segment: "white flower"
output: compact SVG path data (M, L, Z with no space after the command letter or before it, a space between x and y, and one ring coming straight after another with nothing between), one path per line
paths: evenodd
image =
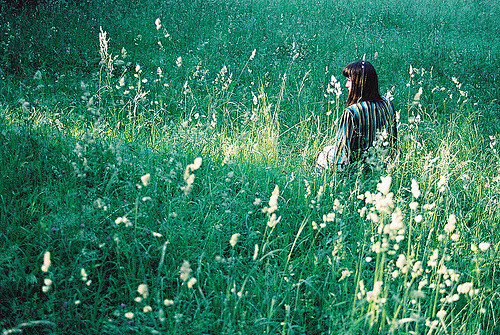
M436 313L436 317L440 318L438 319L443 319L446 315L446 311L442 310L441 310Z
M482 242L479 244L479 248L481 251L485 251L489 249L490 245L490 243L486 242Z
M406 258L404 254L400 254L398 257L397 262L396 260L396 265L399 269L403 269L405 267L406 263Z
M271 228L275 227L280 221L281 220L281 216L279 217L277 217L275 213L272 213L270 217L269 218L267 225Z
M41 268L42 271L44 272L48 272L49 267L51 266L50 253L51 252L47 251L44 254L44 259L43 264Z
M347 277L348 277L352 274L351 273L347 268L345 271L344 269L341 273L341 278L338 280L340 281Z
M144 306L143 311L145 313L151 312L152 311L152 307L148 305L146 306Z
M471 282L468 282L458 285L457 290L458 293L461 293L465 294L469 292L472 288L473 287L473 283Z
M188 261L184 261L180 269L180 277L184 282L188 281L189 278L192 271L191 267L190 269L190 264Z
M446 189L447 184L448 182L448 178L445 176L441 176L437 184L438 189L440 192L444 192Z
M156 28L158 31L161 27L161 21L158 17L155 21Z
M188 288L192 288L197 282L197 279L193 277L192 278L191 277L187 283Z
M381 177L381 182L377 184L377 190L381 192L383 195L387 195L389 192L391 184L392 179L390 175L389 175L385 177Z
M444 227L445 232L449 234L453 232L456 227L455 225L456 223L456 216L453 214L451 214L448 219L447 222L447 223Z
M146 299L147 298L149 294L147 285L145 284L140 284L138 287L137 292L141 295Z
M168 307L168 306L172 306L174 303L174 301L169 299L165 299L164 301L164 305Z
M411 186L411 191L415 199L417 199L421 194L418 183L415 179L412 179Z
M195 158L194 162L191 166L191 170L193 171L199 169L199 167L200 167L202 163L202 158L200 157L196 157L198 158Z
M151 178L150 174L149 173L144 175L141 178L142 183L144 187L146 187L150 184Z
M128 312L124 314L125 317L129 319L131 319L135 316L134 315L132 312Z
M238 239L240 235L239 233L236 233L231 236L230 243L231 247L233 247L234 248L237 243Z
M254 49L251 54L250 59L249 57L249 61L253 60L256 54L256 49Z
M260 245L256 244L255 243L254 250L253 260L256 260L258 256L259 250L259 246Z
M277 202L279 194L279 189L278 185L276 185L273 191L269 201L269 207L265 207L262 211L266 213L271 214L275 211L277 210Z
M87 274L85 269L83 268L82 267L80 272L81 276L81 280L83 281L87 281Z
M393 213L391 215L392 220L390 225L390 229L394 232L396 232L403 228L403 217L401 211L399 207L397 207Z

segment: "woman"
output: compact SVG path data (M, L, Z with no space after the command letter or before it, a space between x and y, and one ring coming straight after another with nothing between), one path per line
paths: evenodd
M362 158L367 158L374 144L381 143L384 151L396 149L397 143L396 113L392 102L379 94L377 74L372 64L364 60L349 63L343 70L343 74L347 79L346 86L349 91L347 102L347 107L343 112L334 145L325 147L318 157L317 162L317 168L321 171L325 169L334 169L341 170L349 164Z

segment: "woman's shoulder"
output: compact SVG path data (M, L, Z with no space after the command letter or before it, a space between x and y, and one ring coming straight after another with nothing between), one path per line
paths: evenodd
M391 97L389 96L380 96L382 97L382 101L392 109L394 109L394 105Z

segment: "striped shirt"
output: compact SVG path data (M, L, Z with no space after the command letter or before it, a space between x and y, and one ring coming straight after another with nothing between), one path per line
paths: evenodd
M360 159L363 153L368 149L373 146L379 133L387 134L386 144L393 148L396 148L397 131L395 110L392 102L385 97L382 97L382 101L375 102L365 101L351 105L345 109L340 120L339 129L336 136L334 145L325 147L318 157L317 164L317 168L324 169L334 168L341 169L353 162Z

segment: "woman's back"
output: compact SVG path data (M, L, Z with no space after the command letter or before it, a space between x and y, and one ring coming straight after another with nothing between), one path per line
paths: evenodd
M396 141L397 133L395 118L395 111L392 102L383 96L381 101L374 102L372 101L364 101L347 107L343 116L349 120L342 120L340 125L345 124L346 127L352 127L352 130L345 130L349 133L352 133L349 143L349 149L352 154L360 153L372 146L376 139L377 133L386 132L388 136L389 145L394 146ZM352 157L355 159L358 157Z
M340 169L357 160L373 146L375 142L379 142L378 134L382 135L382 146L397 148L397 137L396 114L392 102L387 98L380 96L378 88L378 77L372 64L364 60L349 63L342 72L347 79L346 86L349 91L347 102L348 106L344 111L341 118L338 131L333 145L325 147L318 157L317 166L320 170L332 168Z

